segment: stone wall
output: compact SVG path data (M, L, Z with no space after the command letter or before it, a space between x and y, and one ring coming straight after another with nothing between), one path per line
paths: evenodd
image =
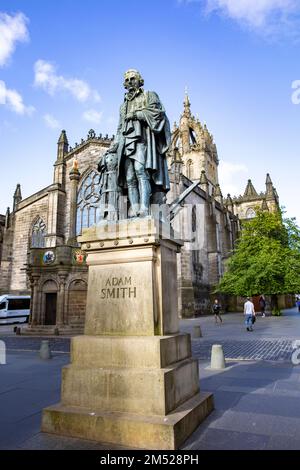
M239 202L235 202L235 212L239 217L241 220L249 218L247 216L247 210L252 209L256 212L257 208L261 208L263 198L260 198L260 199L248 201Z
M4 229L5 223L5 216L0 214L0 265L1 263L2 254L3 242L4 233L5 227Z
M181 317L190 317L210 312L211 290L219 281L224 269L224 263L232 247L232 242L236 234L233 226L234 218L223 205L216 201L198 187L185 199L184 206L176 216L173 223L174 229L184 241L184 245L178 258L178 280L180 304L179 309ZM174 179L171 174L171 190L167 197L170 204L180 192L181 194L191 183L182 176L179 190L175 188Z
M14 218L11 214L8 228L1 227L2 231L2 238L3 238L1 254L1 264L0 287L0 294L6 294L10 292L10 287L12 267L12 263L13 257L12 258L13 248L14 226Z
M67 296L67 306L66 311L67 321L69 325L84 324L86 306L87 292L87 274L86 276L86 282L81 279L76 279L71 282L68 287Z
M13 293L29 293L30 287L27 280L25 270L32 228L33 225L38 216L42 218L45 222L47 221L48 207L48 195L46 191L40 195L41 197L37 199L34 196L23 201L19 204L18 209L14 215L14 228L12 248L13 263L12 264L11 282L9 291Z

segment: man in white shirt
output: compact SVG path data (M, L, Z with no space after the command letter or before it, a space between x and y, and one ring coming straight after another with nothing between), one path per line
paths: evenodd
M253 327L252 326L253 322L252 321L252 317L255 317L255 312L254 305L251 301L249 297L247 297L247 301L245 302L244 307L245 322L247 329L247 331L253 331Z

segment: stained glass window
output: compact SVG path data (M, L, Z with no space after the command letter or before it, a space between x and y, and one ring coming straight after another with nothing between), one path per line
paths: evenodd
M34 248L44 248L45 246L46 225L45 224L43 220L39 217L35 222L32 228L31 241L31 247Z

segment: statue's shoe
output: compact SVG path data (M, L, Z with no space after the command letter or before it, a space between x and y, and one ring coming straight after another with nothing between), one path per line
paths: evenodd
M139 211L138 212L138 216L141 217L145 217L149 216L149 208L141 206Z
M128 213L128 217L130 218L134 218L138 217L140 212L138 208L134 209L131 206Z

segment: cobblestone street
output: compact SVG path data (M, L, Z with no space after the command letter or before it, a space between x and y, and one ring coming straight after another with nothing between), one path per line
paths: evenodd
M211 348L213 344L222 344L226 359L241 360L290 361L293 349L293 344L295 340L300 339L300 314L294 309L284 311L282 317L274 317L268 316L264 318L257 316L253 332L247 332L244 323L244 319L242 314L228 314L223 316L223 323L214 324L214 316L181 321L181 331L191 332L192 340L193 354L201 360L206 360L210 358ZM195 326L200 326L203 334L203 338L193 338L193 330Z
M226 359L249 360L255 360L288 361L291 359L293 340L285 339L262 339L242 340L240 341L233 339L218 340L218 344L222 344ZM7 350L16 351L38 351L41 343L41 338L1 336L1 339L5 341ZM206 340L202 338L200 339L193 339L192 343L193 355L200 359L209 359L212 345L217 342L213 340ZM58 338L60 339L47 338L50 343L50 348L53 353L69 353L70 349L70 338Z
M223 323L215 325L213 316L181 321L180 326L181 331L191 333L192 341L193 355L202 360L209 360L212 345L217 343L222 345L226 359L243 360L290 361L293 349L292 345L295 340L300 338L300 314L295 309L285 311L282 317L274 317L258 318L254 326L254 332L246 332L243 322L243 314L228 314L223 316ZM11 334L13 327L6 327L2 334L0 328L0 339L5 341L7 350L18 351L39 351L42 338L38 337L15 336ZM49 337L50 347L53 352L64 353L70 352L70 338L64 337ZM200 326L203 334L203 338L193 338L193 326Z
M293 349L292 346L293 341L287 339L279 340L257 340L252 340L245 341L227 340L218 341L218 344L222 344L225 358L229 360L255 360L286 361L290 361ZM210 359L211 348L215 341L197 341L193 340L193 355L200 359Z

